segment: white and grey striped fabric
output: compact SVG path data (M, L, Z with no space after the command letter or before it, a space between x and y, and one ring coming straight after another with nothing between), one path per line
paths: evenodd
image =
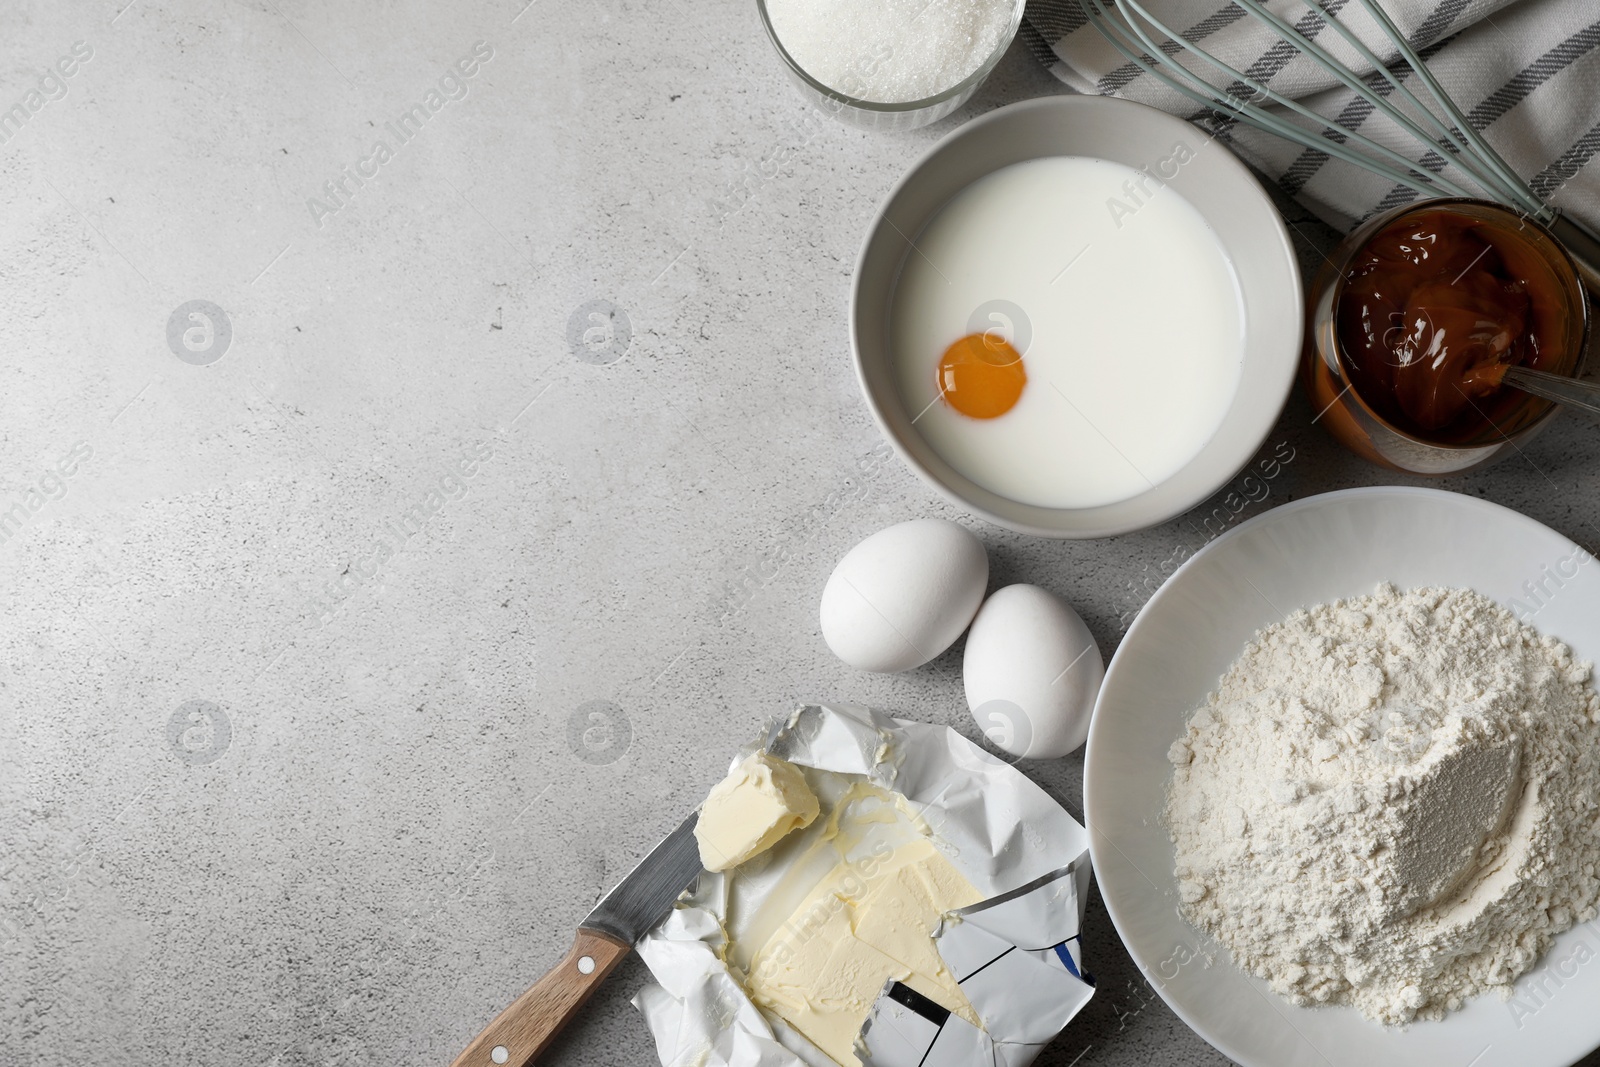
M1600 146L1600 0L1380 0L1384 8L1468 118L1544 200L1600 227L1600 164L1590 165ZM1276 91L1434 170L1443 162L1371 105L1229 0L1144 0L1144 6L1179 34ZM1202 119L1202 109L1126 60L1087 20L1080 0L1029 0L1023 34L1055 76L1077 91L1128 97L1191 119ZM1337 228L1346 229L1375 212L1416 199L1416 192L1351 165L1239 124L1212 125L1255 168ZM1343 59L1378 92L1391 96L1393 88L1312 13L1304 0L1271 0L1270 9ZM1363 11L1348 0L1326 2L1379 56L1392 57ZM1210 79L1216 72L1167 39L1161 49ZM1422 86L1407 86L1426 100Z

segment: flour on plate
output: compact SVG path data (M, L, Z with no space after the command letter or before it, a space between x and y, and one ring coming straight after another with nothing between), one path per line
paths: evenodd
M1168 753L1175 769L1166 804L1183 916L1226 946L1237 964L1298 1005L1349 1004L1386 1025L1439 1017L1489 988L1506 994L1562 931L1594 917L1600 889L1600 697L1588 686L1592 666L1472 590L1425 588L1404 593L1384 584L1372 595L1318 606L1258 632Z

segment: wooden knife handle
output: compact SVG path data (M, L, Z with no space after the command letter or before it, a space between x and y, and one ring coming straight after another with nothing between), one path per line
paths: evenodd
M567 956L508 1007L453 1061L452 1067L529 1067L629 952L632 946L591 930L580 929Z

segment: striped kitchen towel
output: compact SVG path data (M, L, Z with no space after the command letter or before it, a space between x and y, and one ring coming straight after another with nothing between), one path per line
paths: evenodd
M1600 147L1600 4L1593 0L1379 0L1468 119L1544 200L1600 227L1600 165L1589 165ZM1028 0L1023 35L1051 72L1076 91L1128 97L1199 122L1225 139L1242 158L1332 225L1345 230L1373 213L1417 199L1416 192L1352 165L1208 113L1125 59L1084 16L1084 0ZM1144 7L1183 37L1284 95L1434 170L1443 162L1370 104L1229 0L1143 0ZM1351 68L1387 95L1393 89L1312 12L1306 0L1270 0L1269 9L1349 62ZM1355 0L1321 0L1386 59L1392 58ZM1160 39L1161 49L1220 86L1215 71L1168 39ZM1428 101L1424 86L1407 84L1420 100ZM1460 172L1448 167L1445 173L1470 186Z

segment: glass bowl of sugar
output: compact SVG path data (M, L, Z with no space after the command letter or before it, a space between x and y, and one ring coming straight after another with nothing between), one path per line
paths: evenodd
M949 115L967 101L1002 58L1021 24L1023 0L757 0L757 8L770 40L801 94L818 108L853 126L905 131L927 125Z

